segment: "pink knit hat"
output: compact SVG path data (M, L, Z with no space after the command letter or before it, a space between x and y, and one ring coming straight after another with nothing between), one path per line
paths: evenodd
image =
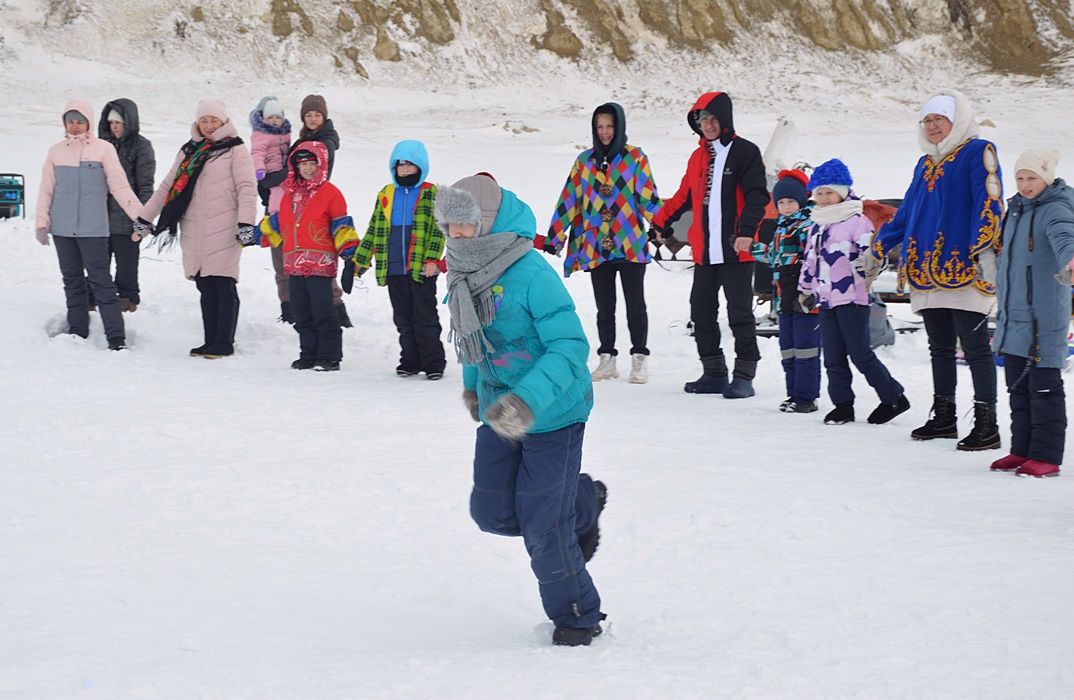
M196 120L206 116L211 116L216 118L223 122L227 122L228 118L223 100L202 100L198 102L196 113Z

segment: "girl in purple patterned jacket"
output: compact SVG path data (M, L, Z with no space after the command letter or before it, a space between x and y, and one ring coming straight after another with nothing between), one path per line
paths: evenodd
M799 281L800 301L803 309L819 305L820 324L824 361L828 376L829 395L835 407L824 419L825 424L843 424L855 420L850 361L854 364L879 395L881 403L869 416L868 423L883 424L910 408L903 388L891 375L870 347L869 324L869 281L864 272L862 254L868 251L873 233L873 224L863 213L863 203L850 189L853 183L848 167L836 158L816 167L809 184L816 204L811 216L812 224L806 249L806 258Z

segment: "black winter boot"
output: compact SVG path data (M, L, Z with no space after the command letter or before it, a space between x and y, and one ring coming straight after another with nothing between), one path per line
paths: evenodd
M867 419L870 424L883 424L888 422L905 411L909 410L910 404L905 395L900 395L894 403L890 404L880 403Z
M997 424L996 405L984 402L974 401L974 426L969 435L957 443L957 449L961 451L980 451L1001 448L1001 439Z
M736 399L752 397L755 393L752 382L756 372L757 362L741 360L736 358L733 374L733 379L723 393L724 397L730 399Z
M605 507L607 500L607 490L605 484L598 480L594 480L593 484L597 502L597 515L593 526L579 538L579 546L582 552L584 561L589 562L594 555L599 545L600 538L599 519L601 514Z
M828 425L840 425L855 421L854 401L836 404L835 408L826 415L823 422Z
M562 646L588 646L595 637L599 636L602 632L602 627L598 624L588 628L580 628L556 627L553 636L553 645Z
M911 437L916 440L928 440L940 438L957 438L957 420L955 399L953 396L935 395L929 418L925 424L911 432Z
M685 393L710 394L722 394L728 387L728 375L725 357L721 354L701 358L703 369L703 374L697 381L685 383L684 388Z

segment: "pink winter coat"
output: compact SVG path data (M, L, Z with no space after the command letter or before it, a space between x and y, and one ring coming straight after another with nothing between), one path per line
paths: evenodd
M230 277L238 280L241 247L236 238L238 224L257 224L258 195L255 174L250 152L244 144L240 144L207 161L195 183L191 201L179 224L184 271L187 278L192 279L197 275ZM182 151L150 200L145 204L140 217L152 222L161 212L183 156ZM233 121L229 120L209 137L216 141L238 135ZM196 123L191 128L192 140L203 140Z
M50 148L43 168L36 210L36 229L48 229L53 236L74 237L108 237L110 232L107 203L109 193L128 215L134 218L142 208L140 202L131 188L114 147L88 130L85 134L77 136L67 135L65 139ZM90 106L82 101L71 101L65 107L63 113L73 110L81 112L89 125L92 114Z
M290 133L273 134L254 129L251 135L251 153L255 170L262 170L268 173L279 171L286 167L286 159L290 145Z

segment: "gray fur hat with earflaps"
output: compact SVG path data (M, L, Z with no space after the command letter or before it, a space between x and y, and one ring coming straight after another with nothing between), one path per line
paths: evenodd
M468 191L454 187L444 186L437 189L434 209L437 222L446 233L449 224L473 224L481 234L481 210L475 197Z

